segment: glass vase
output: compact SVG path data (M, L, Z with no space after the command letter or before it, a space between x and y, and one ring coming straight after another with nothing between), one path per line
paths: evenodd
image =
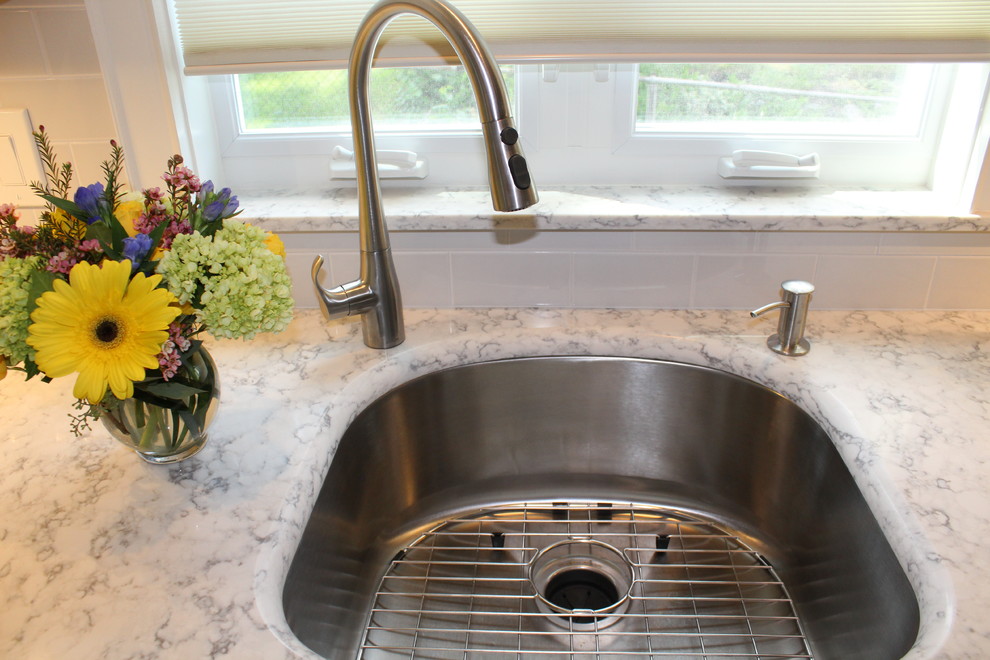
M208 438L207 431L219 405L219 380L215 363L206 349L201 346L187 356L175 377L166 382L158 382L153 384L135 383L135 397L120 401L117 405L104 409L100 419L114 438L136 452L145 461L155 464L167 464L177 462L195 455L205 444Z

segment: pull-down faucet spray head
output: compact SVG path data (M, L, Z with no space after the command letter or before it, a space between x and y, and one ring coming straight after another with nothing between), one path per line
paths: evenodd
M508 212L520 210L533 205L538 201L537 192L531 180L526 161L518 144L519 136L509 117L482 125L489 163L489 176L493 205L496 210Z

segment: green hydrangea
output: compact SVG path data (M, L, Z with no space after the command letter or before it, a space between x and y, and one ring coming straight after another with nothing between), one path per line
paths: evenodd
M234 220L224 220L223 227L209 238L198 233L178 235L159 263L156 271L162 274L168 288L183 304L190 303L196 310L197 319L214 337L251 339L260 332L278 332L285 329L292 317L291 283L283 258L273 253L266 245L266 232L256 227Z
M37 268L38 257L22 258L11 257L0 261L0 354L7 357L9 364L16 365L27 359L34 360L34 351L26 342L29 322L28 305L31 273Z

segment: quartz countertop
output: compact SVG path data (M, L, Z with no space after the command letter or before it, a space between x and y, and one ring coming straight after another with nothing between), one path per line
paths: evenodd
M990 230L990 220L961 207L959 200L925 190L903 191L882 191L782 184L774 188L738 186L614 186L540 187L540 202L527 210L511 213L493 212L490 191L486 188L452 188L383 186L382 195L388 210L388 226L393 231L413 231L519 229L547 231L628 230L674 231L819 231L982 232ZM242 206L249 210L242 218L275 233L358 231L356 191L352 188L315 191L259 191L240 195Z
M221 407L202 453L170 467L147 465L98 426L78 439L69 432L72 380L24 382L12 371L0 387L0 607L0 657L36 659L284 658L315 657L290 635L280 612L280 585L340 435L357 412L390 388L423 373L464 363L528 355L619 355L668 359L716 367L758 381L792 398L826 427L864 492L918 593L922 612L922 637L910 658L990 658L990 409L990 312L810 312L808 331L813 350L803 358L784 358L764 346L776 322L750 318L744 312L563 310L537 309L408 310L406 343L383 352L364 348L356 321L325 322L317 311L301 311L286 332L245 342L209 341L222 376Z

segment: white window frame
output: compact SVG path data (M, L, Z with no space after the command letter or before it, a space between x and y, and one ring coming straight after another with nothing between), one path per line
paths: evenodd
M156 164L162 162L162 153L182 152L204 176L227 181L221 150L220 132L214 125L215 109L210 84L205 78L182 76L173 35L170 30L158 31L158 25L170 25L169 9L165 0L153 0L149 3L134 3L129 0L85 0L90 23L95 36L119 136L129 145L128 173L137 185L154 185ZM953 119L946 123L951 139L943 138L939 149L940 175L934 178L933 188L948 191L962 187L961 202L973 212L990 216L990 112L987 108L985 88L968 91L981 96L983 115L974 141L971 128ZM538 124L531 129L526 109L521 107L519 118L525 147L531 160L541 161L546 136L539 135ZM306 158L312 152L330 151L296 143L294 149L305 154L300 160L292 154L285 156L297 172L317 171L322 153ZM472 185L484 185L481 166L467 165L459 170L471 172ZM448 151L458 154L470 140L469 136L452 137ZM378 148L393 148L392 137L383 135L378 138ZM964 136L969 154L960 158L958 145ZM657 172L650 183L662 183L664 172ZM594 159L603 149L593 148L589 156ZM474 160L470 155L464 155L465 162ZM534 162L534 173L541 164Z
M948 103L937 103L926 112L921 135L889 136L782 135L729 133L637 133L634 126L636 67L630 64L605 65L577 64L556 66L522 65L517 73L518 124L526 153L541 185L687 184L717 186L732 185L781 186L781 180L722 180L716 173L717 160L737 149L755 149L796 154L819 153L823 164L821 183L838 186L919 189L934 184L933 163L967 159L977 126L976 103L954 118L954 126L972 126L968 140L957 137L939 147ZM348 186L346 181L329 182L326 161L335 146L350 147L350 131L241 132L236 112L237 100L231 76L210 79L222 152L230 180L238 186ZM377 131L377 148L415 151L430 160L430 177L421 181L402 181L402 185L424 186L483 185L484 167L480 130ZM950 94L958 65L943 64L934 80L931 98L942 99ZM987 66L969 66L967 81L980 78L972 72ZM293 160L312 164L307 168L293 167ZM807 180L783 185L809 185Z
M616 154L622 156L649 156L661 150L673 151L678 160L677 167L669 176L684 177L687 182L698 182L706 179L713 185L723 184L715 175L714 163L738 149L748 149L804 155L813 152L818 153L822 163L822 182L834 185L867 185L871 187L921 187L930 185L934 162L948 103L946 99L956 75L956 64L937 65L927 96L928 106L922 112L921 127L917 135L878 136L830 134L781 134L759 129L752 131L689 133L639 133L631 121L616 122L615 143L619 145ZM616 100L621 106L617 114L628 116L635 115L635 94L618 94ZM634 89L637 83L634 72L628 72L619 83L628 89ZM975 128L977 118L974 114L969 120Z
M208 76L209 84L214 109L219 147L231 185L254 187L291 187L309 189L316 187L349 187L353 184L346 180L331 181L329 177L329 158L335 147L353 148L350 128L332 131L316 129L263 132L242 130L237 108L238 103L233 76ZM377 150L407 150L426 155L430 160L430 176L424 180L399 180L400 185L484 185L486 164L480 140L481 130L449 129L376 131L375 140Z

